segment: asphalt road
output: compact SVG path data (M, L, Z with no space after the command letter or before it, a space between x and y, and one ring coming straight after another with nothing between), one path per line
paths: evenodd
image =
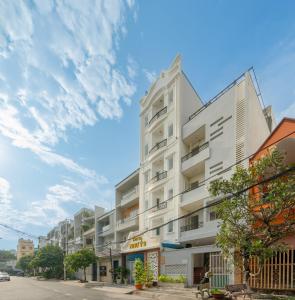
M97 290L85 288L80 286L75 286L75 284L69 284L57 281L38 281L34 279L30 278L16 277L11 277L11 282L0 282L0 300L65 300L69 299L74 300L90 300L125 299L134 300L145 299L138 296L121 294L115 293L105 292Z

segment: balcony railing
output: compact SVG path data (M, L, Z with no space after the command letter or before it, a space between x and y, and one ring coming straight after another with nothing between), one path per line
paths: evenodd
M181 161L183 162L194 156L199 153L203 150L207 148L208 148L209 144L209 142L207 142L201 145L202 146L197 147L194 149L189 153L182 157Z
M166 106L163 108L154 115L149 122L149 126L150 125L161 116L165 114L167 111L167 106Z
M151 183L154 183L159 181L167 177L167 171L162 171L164 172L160 172L155 175L157 176L155 176L151 179Z
M191 183L189 187L184 190L183 193L185 193L193 190L203 186L205 185L204 183L200 184L198 181L196 182Z
M130 198L131 197L138 192L138 185L134 187L122 195L121 202L121 204L125 202L128 202Z
M167 139L165 139L157 143L153 146L149 152L149 154L151 154L161 148L167 145Z
M167 201L164 201L160 203L154 207L153 206L152 212L158 211L164 209L168 208L167 207Z
M189 224L184 225L180 227L180 231L183 232L184 232L197 229L203 227L204 223L203 225L203 222L199 221L201 222L197 222Z

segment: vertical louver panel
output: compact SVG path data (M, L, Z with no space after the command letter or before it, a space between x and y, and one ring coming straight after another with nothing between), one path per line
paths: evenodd
M238 162L244 159L245 157L245 145L246 123L246 99L244 98L238 100L236 108L236 162ZM238 165L244 165L244 167L246 163L244 160L243 162Z

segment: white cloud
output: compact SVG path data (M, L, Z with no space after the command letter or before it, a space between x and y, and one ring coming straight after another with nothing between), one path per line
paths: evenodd
M130 104L131 98L135 91L135 87L116 66L117 61L116 50L119 45L121 30L125 23L126 15L134 6L133 1L81 1L77 0L69 1L51 1L35 1L33 5L26 1L5 1L0 3L0 87L0 132L5 136L11 139L15 146L31 150L44 161L52 165L64 165L67 169L85 176L97 176L94 171L82 167L69 158L55 153L54 146L62 139L67 140L67 129L78 129L95 124L99 118L108 119L121 118L123 114L122 103ZM134 69L128 69L129 76L133 74Z
M156 77L157 75L155 71L150 71L146 69L143 69L143 72L146 78L149 82L150 84L153 83L156 79Z

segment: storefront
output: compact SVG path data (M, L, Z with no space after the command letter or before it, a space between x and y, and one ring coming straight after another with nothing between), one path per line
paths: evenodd
M153 273L154 277L154 282L157 282L160 270L160 248L159 239L156 237L150 237L147 233L139 237L138 232L130 232L127 241L123 244L121 248L122 260L122 265L130 270L129 278L129 282L132 283L134 282L133 269L134 271L134 263L136 259L141 259L144 263L148 263Z

